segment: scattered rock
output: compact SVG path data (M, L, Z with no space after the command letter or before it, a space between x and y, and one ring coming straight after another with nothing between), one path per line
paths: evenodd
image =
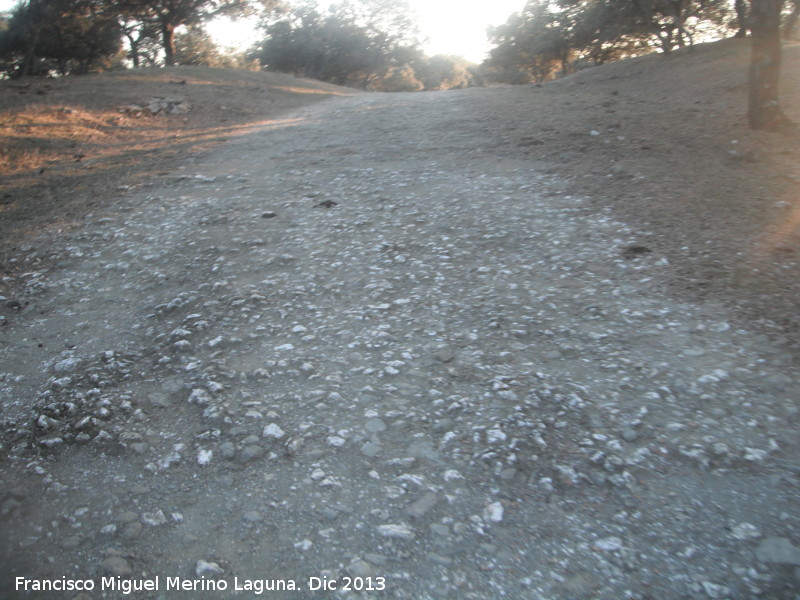
M763 539L755 551L757 559L762 562L800 566L800 548L794 546L788 538L782 537L768 537Z
M225 571L218 563L202 560L197 560L195 567L195 574L199 577L215 578L224 575Z
M238 458L238 462L245 463L260 459L264 456L265 452L263 448L259 446L255 445L246 445L240 452Z
M131 566L125 558L118 556L110 556L102 561L100 568L102 572L106 575L114 577L130 578L133 574L133 570Z
M651 253L652 251L649 247L641 245L633 245L622 248L622 254L625 259L633 259L638 258L648 253Z
M409 515L415 518L420 518L427 514L436 504L439 501L436 493L431 492L426 494L406 507L405 512Z
M366 561L359 558L354 558L349 564L346 569L348 573L354 577L372 577L376 574L374 567Z
M408 540L414 539L415 534L412 528L405 524L385 524L377 526L377 530L380 535L384 537Z

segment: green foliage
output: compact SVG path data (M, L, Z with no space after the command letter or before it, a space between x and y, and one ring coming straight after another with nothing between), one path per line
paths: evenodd
M3 60L3 67L7 75L46 74L54 71L63 74L75 73L82 74L106 62L120 50L120 30L114 14L110 13L102 2L93 0L28 0L15 8L8 22L7 30L0 32L0 54Z
M214 43L210 35L202 28L194 27L176 35L176 62L181 65L197 65L215 68L248 69L258 69L258 63L248 62L244 52L236 52L222 49Z
M579 1L569 3L565 0L561 2L571 28L570 43L579 57L597 65L642 53L648 51L647 37L651 34L638 14L634 1L618 2L595 1L591 2Z
M731 6L728 0L529 0L521 13L511 15L506 23L488 31L494 47L486 67L492 79L498 81L541 81L570 72L580 66L598 64L651 51L655 46L667 53L676 47L691 46L697 34L723 30L730 17Z
M502 80L512 77L514 83L541 82L551 77L559 68L563 68L572 56L573 45L569 37L570 27L565 18L565 13L556 11L554 6L538 0L531 0L525 6L521 14L512 14L505 24L489 29L489 38L495 46L490 53L490 62L497 70L498 78Z
M4 28L0 27L0 71L8 76L57 73L82 73L120 63L123 38L127 47L127 56L134 67L160 65L163 52L163 62L170 66L176 63L176 33L183 26L191 27L182 47L184 62L212 62L221 66L245 67L245 56L220 51L214 48L207 36L201 39L195 31L202 23L217 16L240 16L264 14L277 8L280 0L23 0L12 12ZM193 48L200 43L204 48Z
M252 53L267 69L285 72L338 84L384 91L439 90L472 85L474 81L469 63L462 58L442 55L429 58L420 50L415 22L407 4L393 0L347 0L324 9L312 2L297 7L287 14L265 25L265 38Z
M123 13L118 18L121 32L127 43L127 56L134 68L153 66L158 65L160 60L160 30L158 24L152 20L145 20Z
M413 68L408 63L400 66L391 67L388 73L383 77L370 85L370 89L377 91L392 92L409 92L420 91L424 89L424 85L417 77Z
M468 87L474 84L474 78L470 69L471 63L460 56L444 55L439 54L429 58L423 56L420 60L413 63L416 75L423 85L425 90L442 90Z
M116 4L120 10L142 22L155 24L158 28L164 52L164 60L167 66L173 66L176 62L175 38L177 29L182 26L190 27L200 25L218 16L238 17L255 15L275 10L279 5L279 0L117 0Z
M358 3L346 0L324 10L310 3L299 6L279 19L267 24L265 28L266 37L253 54L266 68L344 85L366 87L375 80L393 74L393 70L402 67L403 62L397 58L416 45L416 32L407 4L390 0L368 0Z

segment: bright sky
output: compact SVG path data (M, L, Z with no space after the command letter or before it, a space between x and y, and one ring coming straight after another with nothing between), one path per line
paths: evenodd
M487 26L503 24L513 12L520 12L526 0L408 0L418 16L418 23L422 37L429 39L423 47L428 55L451 54L459 55L478 63L484 59L489 48L486 32ZM218 43L224 46L248 46L259 38L251 25L244 21L232 22L221 21L208 28ZM326 0L322 0L320 4L327 5Z
M427 37L429 41L424 47L429 55L441 53L460 55L479 63L488 51L486 28L491 25L497 25L503 23L511 13L520 11L525 4L525 0L409 0L419 18L419 26L423 37ZM257 37L252 25L243 20L232 24L221 23L210 29L218 43L224 46L249 46ZM0 11L8 10L15 4L15 0L0 0Z
M488 26L504 23L511 13L521 11L526 0L408 0L417 14L420 31L423 38L429 40L424 45L425 52L431 56L435 54L456 54L478 63L484 59L490 47L485 33ZM207 28L221 46L247 47L257 40L258 36L252 25L245 21L232 22L220 21ZM319 3L324 5L329 3L323 0Z
M431 55L440 53L461 55L475 62L483 61L489 48L486 33L487 26L503 24L513 12L521 11L525 4L525 0L409 0L419 16L419 25L424 37L430 38L425 47L426 52Z

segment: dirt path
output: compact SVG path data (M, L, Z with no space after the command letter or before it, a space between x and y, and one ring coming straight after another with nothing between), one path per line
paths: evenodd
M14 577L94 580L94 591L41 594L48 598L121 598L121 592L101 589L104 574L142 585L159 577L159 590L132 593L125 598L476 598L795 598L800 591L796 377L782 342L740 328L722 306L671 299L658 284L672 266L648 245L649 237L564 191L565 183L532 169L530 159L494 133L495 93L524 102L525 88L400 95L366 95L321 102L238 139L125 197L90 218L84 229L61 237L53 269L22 274L24 294L4 301L14 309L4 330L2 504L5 596L30 597L14 589ZM302 592L234 591L248 580L293 581ZM226 587L226 591L179 592L168 588L168 576L192 585ZM339 591L311 591L311 583L338 580ZM343 593L347 577L374 590Z

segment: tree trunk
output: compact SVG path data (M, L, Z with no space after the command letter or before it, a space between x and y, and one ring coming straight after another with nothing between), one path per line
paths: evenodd
M666 3L666 11L673 20L673 24L678 33L677 34L677 43L679 48L685 48L687 39L690 48L693 48L693 40L691 35L685 27L684 7L683 2L670 1Z
M735 35L736 38L745 38L747 35L747 8L745 0L736 0L734 5L736 16L736 22L738 27L738 31Z
M670 52L672 47L671 35L664 32L654 20L653 10L649 0L634 0L635 4L638 8L641 15L646 25L650 30L653 36L657 38L665 55Z
M33 68L36 57L36 47L39 42L41 31L41 25L37 23L35 26L34 32L29 37L25 52L25 56L21 71L21 76L28 76L33 74Z
M131 58L134 69L139 69L140 63L139 40L133 38L132 34L126 31L124 34L128 40L130 48L129 57Z
M794 0L792 12L788 15L784 24L783 37L786 40L793 40L794 30L800 16L800 0Z
M750 27L752 34L752 54L749 75L749 89L748 120L751 129L775 130L790 124L780 107L778 91L781 57L780 17L783 0L751 0Z
M163 43L165 54L165 65L169 67L175 66L175 56L176 52L175 47L175 36L174 25L167 21L162 21L161 26Z

